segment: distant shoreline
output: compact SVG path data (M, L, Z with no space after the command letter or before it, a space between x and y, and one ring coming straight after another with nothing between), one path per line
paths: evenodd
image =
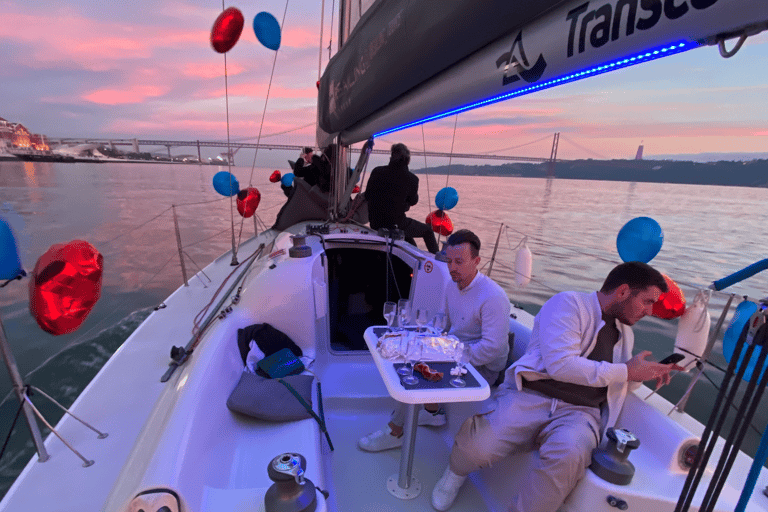
M589 159L555 163L554 177L564 179L691 184L729 186L768 187L768 159L745 161L726 161L702 163L687 161L655 160L593 160ZM412 170L417 174L447 174L510 177L527 177L546 178L549 164L512 163L496 165L465 165L457 164Z

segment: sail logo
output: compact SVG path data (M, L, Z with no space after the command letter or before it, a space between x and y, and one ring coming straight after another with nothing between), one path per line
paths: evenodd
M502 82L503 86L516 82L522 79L529 83L538 81L546 68L547 64L541 53L535 63L531 66L525 53L522 40L522 31L520 31L513 42L510 51L503 53L496 61L496 67L499 68L503 65L505 65L503 78Z
M704 10L715 4L719 0L618 0L614 5L607 3L589 11L590 2L586 2L572 9L566 16L566 21L570 22L567 49L567 57L573 57L576 51L580 54L587 50L587 41L592 48L599 48L611 41L616 41L625 33L626 37L632 36L636 29L642 31L651 29L665 17L669 20L678 20L693 10Z

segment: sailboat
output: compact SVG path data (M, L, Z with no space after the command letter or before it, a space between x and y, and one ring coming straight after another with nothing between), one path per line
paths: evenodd
M381 307L388 298L410 298L414 308L434 308L450 279L444 262L391 234L366 228L351 196L376 137L475 108L703 46L716 45L728 56L727 45L768 29L768 3L743 0L605 0L601 2L546 0L511 2L420 2L380 0L370 3L345 1L341 7L341 47L319 82L318 144L367 142L352 173L336 172L329 195L307 188L298 189L272 227L218 258L203 270L209 285L197 276L178 288L119 348L44 441L37 436L38 450L0 503L0 511L69 511L144 512L430 510L429 494L445 466L456 429L483 404L475 402L451 404L446 430L419 430L413 473L425 490L404 500L386 490L386 476L398 472L398 452L365 453L356 448L356 439L384 424L392 402L363 338L367 328L382 324ZM644 389L628 396L617 423L642 443L629 455L635 471L631 482L616 484L590 470L564 503L562 511L673 511L678 502L706 427L661 398ZM288 336L301 350L312 411L302 419L276 420L233 412L226 404L244 377L245 363L238 333L264 323ZM536 452L509 457L496 466L473 475L451 510L505 510ZM732 466L710 510L735 510L754 461L738 451ZM515 358L524 352L534 317L516 309L509 322ZM691 494L696 511L717 469L712 462ZM757 491L746 502L746 510L768 510L768 497ZM297 403L275 405L267 395L262 402L278 416ZM339 151L335 169L346 169L351 161L349 152ZM761 470L754 485L758 490L768 486L768 472Z

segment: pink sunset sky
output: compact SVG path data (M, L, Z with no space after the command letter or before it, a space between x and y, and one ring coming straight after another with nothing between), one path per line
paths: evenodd
M115 2L89 0L0 0L0 117L24 124L30 131L56 137L147 138L181 140L227 140L223 55L213 52L209 42L210 28L221 10L221 3L188 0ZM453 142L454 117L424 126L427 150L473 153L505 152L516 155L549 157L552 133L561 132L560 158L632 158L642 140L646 156L705 153L768 153L768 36L764 33L750 39L736 56L725 61L712 46L461 114ZM291 0L288 5L262 132L262 141L289 144L313 144L320 40L320 0ZM227 55L230 138L253 141L258 136L275 53L259 44L250 25L257 12L266 10L282 21L285 1L226 3L239 8L247 19L241 40ZM384 137L382 147L401 140L419 150L423 145L420 127ZM321 65L328 62L330 5L327 1ZM337 40L334 15L333 46Z

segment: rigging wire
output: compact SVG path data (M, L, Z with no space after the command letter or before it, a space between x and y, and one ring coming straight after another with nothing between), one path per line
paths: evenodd
M328 49L328 57L330 61L331 56L333 37L333 28L335 8L335 0L332 0L331 16L330 27L330 33Z
M427 188L427 192L428 206L430 213L432 210L432 198L430 190L429 179L429 169L427 165L426 147L425 138L424 125L422 122L421 126L423 147L424 159L424 169L426 176Z
M261 139L269 138L301 130L316 125L316 121L305 125L300 126L277 132L269 134L261 135ZM232 139L238 142L243 142L257 139L257 137L244 137L240 138Z
M321 78L322 62L322 49L324 30L324 24L325 4L325 0L322 0L321 5L320 35L319 47L318 66L318 84Z
M254 152L254 157L248 183L248 187L251 187L258 153L258 146L260 143L264 122L268 105L270 95L271 87L273 81L277 58L279 54L279 47L275 52L269 81L259 131L256 144L257 146ZM284 12L280 26L281 32L285 25L285 20L287 13L289 2L289 0L286 0ZM240 226L237 242L239 246L241 239L245 217L241 217ZM233 228L233 242L234 240L234 226Z
M144 222L132 228L127 231L123 232L119 235L101 244L102 247L110 244L116 240L144 226L160 217L164 214L171 210L172 207L168 207L159 214Z
M232 181L234 177L231 172L232 162L232 154L230 132L229 100L228 95L228 79L227 56L226 52L223 54L224 58L224 69L225 91L226 129L227 127L227 165L229 176L230 191L232 187ZM236 261L236 251L234 231L234 201L231 196L229 196L232 237L232 243L233 261ZM225 9L224 0L222 0L222 11Z

